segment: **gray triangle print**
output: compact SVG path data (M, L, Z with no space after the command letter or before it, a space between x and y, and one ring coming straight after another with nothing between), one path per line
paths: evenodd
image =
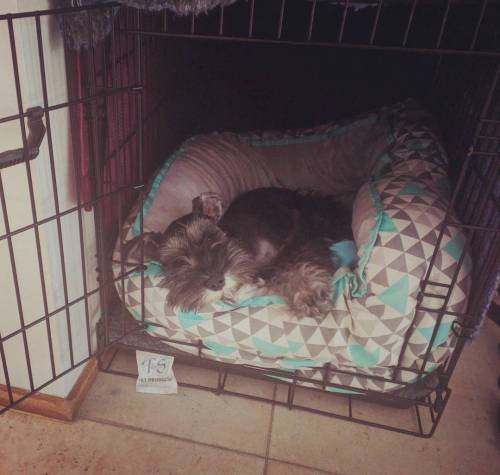
M421 243L419 242L417 242L406 251L409 254L422 259L424 258L424 254Z
M327 328L320 327L320 331L326 344L328 344L333 338L335 336L336 330Z
M415 238L415 239L419 239L418 231L412 221L408 226L401 230L401 234L404 235Z
M313 358L317 357L324 349L325 351L325 347L324 345L312 344L306 344L307 348Z
M249 336L248 334L237 329L233 327L232 330L231 330L235 340L238 341L242 341L248 338Z
M214 318L213 321L214 329L215 333L219 334L222 333L231 327L225 323L219 320L221 319Z
M213 336L213 333L204 329L202 326L198 326L197 330L201 338L203 338Z
M231 311L231 323L232 325L236 325L242 321L248 318L246 315L236 311Z
M273 342L277 340L282 336L283 336L283 333L281 328L270 325L269 326L269 330L271 338L271 339Z
M403 244L401 238L399 234L395 235L390 241L386 243L384 247L401 251L403 250Z
M250 330L252 335L254 335L258 333L258 331L267 326L267 323L256 318L250 318L249 323L250 321Z
M317 328L316 326L312 327L313 326L301 325L300 326L300 330L305 342L307 342L312 335L313 335Z
M388 266L388 268L402 272L406 273L408 271L406 261L405 255L401 254L398 258L391 262Z

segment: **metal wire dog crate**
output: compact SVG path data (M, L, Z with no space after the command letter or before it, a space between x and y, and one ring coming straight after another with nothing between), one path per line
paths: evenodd
M180 17L168 11L150 12L125 8L119 2L0 15L0 26L8 44L16 111L1 116L0 125L15 124L23 146L0 154L0 258L17 313L0 327L1 382L0 395L1 413L72 372L96 354L101 357L102 370L123 375L112 366L117 351L143 349L175 355L177 361L214 370L214 386L186 385L261 400L266 399L226 389L228 375L235 374L272 381L287 387L287 398L268 402L423 437L432 437L450 396L449 381L464 346L482 318L500 269L499 211L500 93L500 3L486 0L400 1L250 0L217 7L205 15ZM259 129L301 126L351 114L406 97L412 94L432 110L440 123L450 160L450 174L454 184L452 204L462 221L474 259L474 283L467 313L453 313L447 306L458 272L454 276L439 311L418 306L416 310L437 312L439 323L444 315L453 315L458 342L451 358L438 370L438 383L417 398L398 393L330 394L345 401L345 413L310 407L297 399L298 383L308 379L289 372L215 362L204 357L202 341L197 344L198 357L170 348L167 340L145 336L146 321L138 325L128 314L113 285L127 273L115 278L110 271L112 247L130 204L145 197L145 181L180 141L193 134L218 129ZM68 88L63 100L51 93L48 62L50 36L46 32L59 26L68 40L64 52ZM390 417L382 422L357 414L357 404L368 401L411 410L414 428L402 427ZM27 37L31 38L40 102L37 106L23 88L25 57L20 58L19 45ZM28 272L37 279L38 307L32 309L25 289L21 239L28 236L35 262ZM61 130L51 125L62 110L72 130L69 158L57 154L57 137ZM10 182L20 177L25 181L27 219L19 224ZM337 369L325 365L323 381L307 380L320 392L328 386L328 375ZM67 161L70 185L62 183L59 160ZM47 194L40 193L39 179L48 181ZM430 272L422 282L421 294L426 295ZM43 340L45 352L41 358L34 349ZM335 89L324 91L331 78L336 77ZM298 91L310 91L306 101L298 99ZM42 200L50 201L49 210L40 211ZM436 337L438 322L429 343L428 354ZM74 192L68 199L63 196L68 185ZM88 233L89 215L96 233ZM333 69L340 65L346 70L341 75ZM442 234L430 263L432 268ZM307 110L300 119L294 111ZM386 73L376 75L383 64ZM141 264L131 272L145 270ZM424 367L416 376L425 376Z

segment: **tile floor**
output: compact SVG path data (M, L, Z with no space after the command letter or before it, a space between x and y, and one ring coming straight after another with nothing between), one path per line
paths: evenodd
M453 393L440 425L432 439L423 439L284 408L280 406L187 388L180 388L177 395L160 396L135 393L134 379L101 373L73 423L65 423L14 411L0 417L0 474L136 474L240 474L297 475L331 473L347 475L404 474L453 474L475 475L500 473L500 435L495 429L496 413L500 398L496 384L500 369L497 345L500 340L500 328L488 321L479 339L467 347L452 380ZM227 389L247 391L279 400L285 396L282 386L230 376L227 383ZM362 414L376 417L389 416L404 423L408 412L366 405L359 408ZM317 407L335 408L345 403L345 399L329 398L300 391L296 398L312 400ZM179 380L212 381L210 371L178 367L175 372ZM134 364L134 356L123 354L116 361L115 369L130 369Z

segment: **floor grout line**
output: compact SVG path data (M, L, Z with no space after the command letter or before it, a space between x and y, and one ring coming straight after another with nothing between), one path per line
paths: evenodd
M271 442L272 432L274 417L275 407L275 403L277 391L277 385L275 382L273 390L273 400L271 408L270 420L269 425L266 447L265 461L263 471L263 475L266 475L268 466L270 447Z
M325 471L316 467L300 464L272 457L269 457L270 446L274 416L275 405L273 403L272 407L265 456L238 449L234 449L214 444L194 440L187 438L169 434L162 433L157 431L132 426L122 423L110 421L98 418L94 418L83 416L78 416L74 421L81 420L88 421L104 425L143 433L194 444L204 446L242 455L264 460L264 466L263 475L266 475L269 460L301 468L318 472L327 475L331 475L332 472ZM276 385L273 392L273 400L278 390Z
M277 462L279 463L288 465L304 469L313 471L319 473L317 474L331 475L335 475L338 473L336 472L326 471L322 469L315 467L287 461L278 459L271 457L269 457L269 461Z
M261 459L265 459L265 456L242 450L230 448L215 444L208 443L170 434L166 434L158 431L137 427L122 423L107 420L99 418L95 418L84 416L79 416L74 420L83 420L114 427L129 430L176 440L218 449L243 455Z
M183 437L167 434L152 430L132 426L122 423L110 421L98 418L93 418L85 416L77 416L72 422L68 421L56 420L49 417L17 410L13 410L12 414L23 416L27 418L33 417L58 424L62 424L67 425L72 424L78 421L87 421L106 426L109 426L162 437L168 439L176 440L193 444L221 450L241 455L259 459L265 461L264 471L264 475L266 474L269 461L276 462L316 472L320 474L331 475L334 473L319 468L285 460L273 457L269 457L269 453L272 430L272 424L274 420L274 405L273 405L271 422L270 420L266 453L265 456L238 449L234 449L214 444L198 441ZM272 396L275 397L277 390L277 386Z

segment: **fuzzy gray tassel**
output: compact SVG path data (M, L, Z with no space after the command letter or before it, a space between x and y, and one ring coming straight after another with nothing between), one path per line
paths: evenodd
M110 33L113 19L119 8L99 8L86 11L81 11L59 15L59 23L63 32L66 43L68 47L75 50L86 49L90 46L89 21L90 15L92 28L92 43L96 44L102 40ZM219 6L227 6L239 0L115 0L125 6L152 11L169 10L178 15L182 16L194 14L199 15ZM81 7L107 3L103 0L53 0L53 6L58 8Z
M153 11L168 9L176 14L181 16L195 14L206 13L210 10L219 6L226 6L236 2L238 0L118 0L119 2L131 7Z
M65 42L68 47L73 50L88 49L92 41L94 45L101 41L110 33L113 19L119 8L99 8L80 11L58 15L58 22L63 33ZM81 7L88 6L103 2L97 0L53 0L52 4L56 8ZM89 16L91 23L91 30L89 33Z

